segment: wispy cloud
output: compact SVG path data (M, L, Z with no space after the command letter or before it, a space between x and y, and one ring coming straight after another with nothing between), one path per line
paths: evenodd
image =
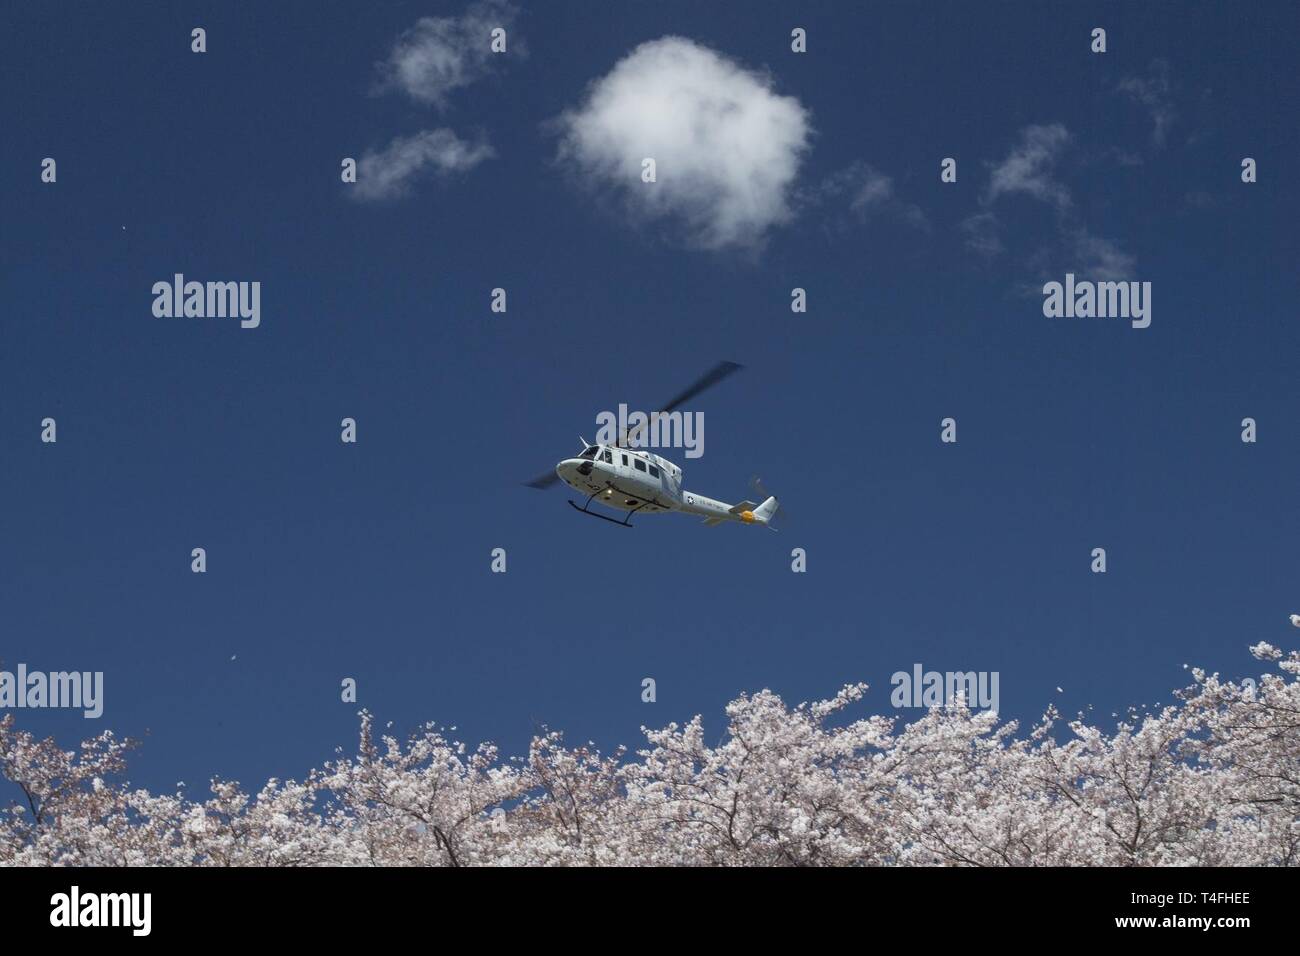
M560 133L559 160L570 165L583 181L618 195L627 208L642 219L665 223L685 244L701 249L760 248L770 229L791 219L791 191L810 137L810 114L794 97L778 95L769 76L748 69L720 53L685 38L670 36L640 45L591 85L583 104L562 114L554 124ZM642 183L642 160L654 158L657 182Z
M423 17L397 38L387 59L379 63L375 92L398 91L423 104L447 110L451 93L487 75L501 55L492 51L493 31L498 28L507 29L506 49L517 54L523 51L519 38L509 34L518 9L507 0L477 0L459 17ZM358 162L357 181L347 193L358 201L392 200L409 195L418 180L466 172L495 154L483 135L469 142L447 128L436 128L394 138L383 150L368 150Z
M1050 204L1061 210L1067 209L1071 202L1069 191L1054 175L1057 160L1070 140L1070 133L1061 123L1046 125L1032 125L1021 130L1020 141L1003 160L992 167L986 198L990 203L1005 195L1021 193Z
M1075 273L1097 281L1118 281L1132 278L1136 262L1133 256L1124 252L1114 241L1089 233L1085 228L1079 227L1068 237L1068 245Z
M415 182L429 176L445 176L467 171L495 154L486 141L470 142L461 139L450 129L440 128L394 139L381 151L368 151L359 159L357 181L348 194L361 201L397 199L409 194Z
M966 247L986 258L993 258L1005 252L1003 224L994 208L1002 197L1023 194L1053 209L1053 234L1019 245L1027 265L1044 276L1066 270L1099 281L1129 279L1137 262L1114 241L1094 234L1080 221L1070 190L1058 172L1073 138L1063 123L1032 125L1021 130L1017 142L1003 160L990 164L990 181L981 201L983 209L960 223Z
M1168 62L1162 59L1156 59L1151 63L1146 76L1133 76L1123 79L1117 86L1118 91L1147 110L1153 124L1151 139L1156 148L1163 148L1167 140L1168 131L1176 118L1171 96L1170 72Z
M489 73L501 56L491 51L491 31L498 27L510 29L518 10L505 0L479 0L458 17L424 17L399 36L387 59L378 64L377 91L399 90L418 102L446 109L450 92L469 85ZM523 51L517 39L510 38L508 47L515 55Z
M892 178L864 162L860 162L843 172L837 185L850 194L849 209L864 214L871 209L883 206L895 197L894 187Z
M847 167L829 176L802 197L806 205L838 205L859 221L881 216L896 219L923 231L929 231L929 220L918 206L899 197L892 177L864 161L856 161Z
M960 224L966 246L981 256L991 259L1003 253L1005 248L1000 236L1000 224L995 214L986 210L966 218Z

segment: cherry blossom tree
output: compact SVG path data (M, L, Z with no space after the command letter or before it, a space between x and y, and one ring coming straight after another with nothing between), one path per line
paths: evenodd
M556 731L538 734L523 757L505 760L491 744L469 749L429 723L404 740L376 733L372 714L362 712L357 753L327 763L301 781L271 779L254 794L232 781L213 780L204 799L142 791L123 780L131 744L106 731L69 751L17 728L11 713L0 719L0 773L20 796L0 816L0 863L11 865L395 866L562 865L843 866L847 865L1118 866L1300 864L1300 656L1260 643L1251 652L1278 670L1239 684L1193 669L1194 682L1155 714L1129 715L1108 732L1079 718L1065 723L1053 707L1023 735L1017 723L956 704L933 708L911 724L880 716L849 719L868 693L865 684L849 685L829 700L789 707L770 690L742 696L728 704L726 734L710 746L701 718L645 732L643 749L603 755L591 744L573 747Z

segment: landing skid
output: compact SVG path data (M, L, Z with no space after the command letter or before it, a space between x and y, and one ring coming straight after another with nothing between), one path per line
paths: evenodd
M628 512L627 516L621 521L617 519L595 512L589 510L590 502L601 492L597 492L588 498L582 507L576 505L571 499L566 499L570 506L581 513L608 521L617 525L630 528L630 517L646 505L649 502L644 502Z

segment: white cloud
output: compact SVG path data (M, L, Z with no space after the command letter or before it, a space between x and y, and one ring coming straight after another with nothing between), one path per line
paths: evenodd
M451 91L467 86L490 71L495 54L491 50L493 29L510 27L518 10L506 0L479 0L458 17L424 17L399 36L387 60L378 64L378 91L398 90L418 101L444 110ZM358 162L358 182L347 192L357 200L385 200L409 195L415 181L430 174L446 175L466 171L495 154L484 138L470 144L448 128L439 128L393 139L385 149L367 151ZM515 53L523 52L520 40L507 34L507 48Z
M856 161L847 167L831 175L802 197L803 204L816 205L847 199L846 210L860 221L879 216L895 219L922 231L930 231L929 221L919 207L898 197L892 177L863 161Z
M870 210L887 204L893 199L895 192L892 178L869 164L859 161L825 179L820 188L821 198L849 197L848 209L863 216Z
M469 170L494 155L492 147L482 140L472 143L461 139L450 129L440 128L421 132L407 137L396 137L383 151L367 151L359 160L357 182L348 192L355 198L363 200L380 200L398 198L408 194L414 182L426 174L447 175Z
M424 17L399 36L387 60L378 64L380 90L398 89L421 103L445 109L450 91L469 85L489 72L494 62L503 55L491 52L491 32L495 27L510 28L517 12L516 8L504 0L482 0L471 5L461 17ZM508 49L516 53L520 52L518 41L508 36Z
M1000 226L995 213L984 211L970 216L961 222L960 227L964 234L966 246L985 258L994 258L1005 250L999 234Z
M1085 229L1080 229L1073 235L1071 244L1075 265L1074 272L1093 281L1113 281L1134 279L1135 258L1125 252L1113 241L1091 234Z
M1031 125L1021 130L1019 142L1002 161L991 165L990 183L982 201L985 210L963 221L961 227L968 247L989 259L1004 252L1001 224L993 209L996 200L1005 195L1027 195L1056 209L1054 239L1037 238L1029 254L1029 262L1048 276L1066 269L1093 281L1116 281L1131 278L1137 261L1112 240L1093 234L1080 222L1068 187L1056 177L1056 168L1071 140L1070 132L1060 123L1046 125Z
M1070 139L1070 134L1064 126L1058 123L1049 125L1032 125L1021 130L1021 142L999 163L993 165L987 197L989 203L1006 194L1023 193L1063 210L1070 206L1071 200L1069 190L1054 177L1054 166L1063 149Z
M760 246L769 229L792 218L790 192L811 134L808 112L795 98L774 93L771 79L689 39L670 36L640 45L591 85L584 104L559 116L560 160L573 164L575 172L593 184L614 190L639 216L673 223L689 245L710 249ZM647 157L656 160L656 183L641 182L642 161Z
M1145 107L1153 122L1152 141L1157 148L1162 148L1166 143L1168 131L1176 116L1170 97L1171 86L1167 60L1157 59L1152 62L1147 77L1127 77L1119 83L1117 89L1135 103Z

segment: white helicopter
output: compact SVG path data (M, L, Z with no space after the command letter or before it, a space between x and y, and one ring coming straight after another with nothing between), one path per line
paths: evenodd
M590 444L582 437L583 451L577 456L559 461L554 470L526 483L529 488L544 489L561 480L587 498L582 507L569 499L569 504L578 511L629 528L631 515L638 513L679 512L702 516L704 525L715 526L727 521L772 527L778 507L777 498L767 495L758 479L751 481L756 491L766 499L760 504L747 500L733 505L682 489L681 468L659 455L631 447L645 426L640 424L622 435L617 444ZM668 413L741 368L738 364L725 361L719 363L650 418ZM594 499L609 507L628 512L621 521L589 509Z

